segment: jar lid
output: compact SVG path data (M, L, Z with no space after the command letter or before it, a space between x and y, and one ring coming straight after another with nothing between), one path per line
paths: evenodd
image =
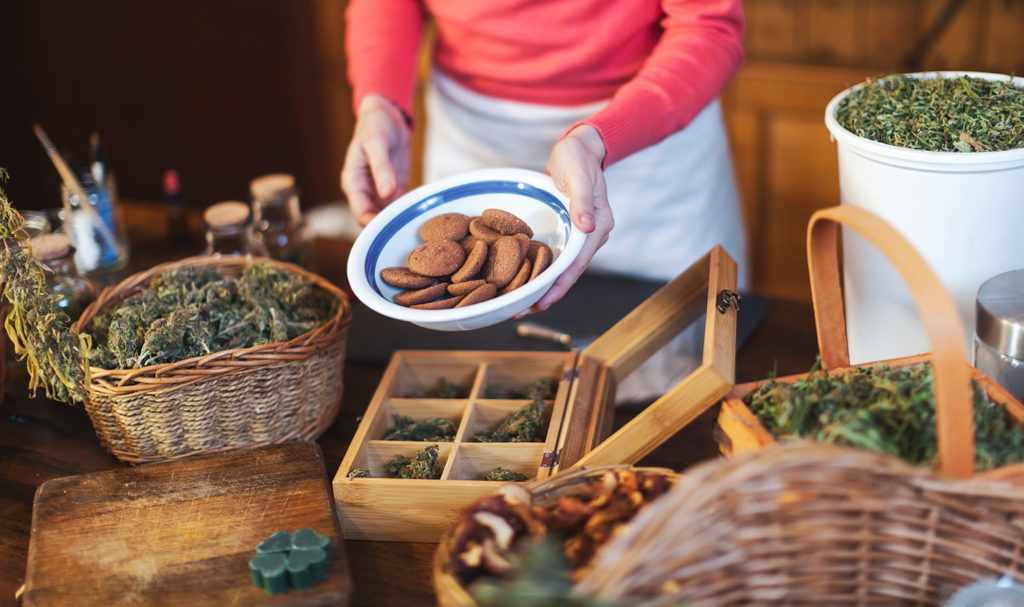
M979 288L976 303L976 331L978 338L1005 355L1024 360L1024 268L1003 273L988 279Z
M272 198L284 191L293 189L295 185L295 179L293 175L285 173L274 173L261 176L250 181L250 194L257 199L267 199Z
M238 201L222 201L209 206L205 211L203 217L205 223L209 228L220 229L234 227L244 224L249 220L250 212L250 206L244 202Z
M71 249L71 244L70 239L67 234L61 233L50 233L31 238L29 242L33 254L40 260L50 260L59 258L68 254Z

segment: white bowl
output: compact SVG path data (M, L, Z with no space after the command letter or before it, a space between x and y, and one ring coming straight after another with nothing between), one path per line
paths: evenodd
M347 273L351 289L359 300L380 314L431 329L447 331L478 329L504 321L526 310L537 301L580 252L586 235L571 224L568 209L568 199L556 189L550 177L535 171L504 168L471 171L432 182L407 193L390 204L360 232L349 255ZM390 267L404 267L409 253L422 243L417 231L424 221L439 214L453 212L475 216L490 208L504 209L524 220L534 231L533 239L546 243L554 253L552 263L538 276L517 289L493 299L465 307L440 310L418 310L392 303L391 298L401 290L387 284L380 279L380 270Z

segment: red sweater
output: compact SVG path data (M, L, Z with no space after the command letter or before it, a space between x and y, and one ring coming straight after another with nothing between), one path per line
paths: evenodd
M719 94L743 60L742 41L744 19L740 0L351 0L347 10L346 49L355 105L367 94L378 93L398 104L411 116L419 46L427 17L432 14L438 30L435 64L446 74L466 88L491 97L535 104L570 106L611 99L610 104L583 122L597 128L607 149L606 166L686 126L701 109Z

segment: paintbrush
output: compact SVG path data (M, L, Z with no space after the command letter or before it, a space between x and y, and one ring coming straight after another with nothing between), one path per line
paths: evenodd
M36 135L61 177L64 183L72 193L78 196L81 202L80 206L87 212L106 244L115 250L118 250L118 246L110 229L88 201L88 196L83 187L69 166L57 150L39 124L34 124L33 128ZM62 201L65 213L70 221L72 216L72 211L68 197L62 195Z

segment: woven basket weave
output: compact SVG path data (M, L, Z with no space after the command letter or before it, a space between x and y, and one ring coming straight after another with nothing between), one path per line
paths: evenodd
M831 445L800 442L768 447L761 452L710 461L688 470L682 481L635 518L595 556L590 574L574 587L577 593L630 604L679 605L714 607L749 605L826 605L842 607L877 605L935 605L943 603L961 586L1010 574L1019 582L1024 580L1024 488L1017 484L977 480L957 480L885 455Z
M99 314L133 294L162 272L181 266L214 266L224 275L237 275L254 260L274 265L306 278L338 300L338 310L324 325L289 341L228 350L176 362L133 369L108 370L92 367L85 408L103 445L120 460L131 463L146 463L245 445L276 443L296 438L315 439L332 423L341 401L345 342L351 318L351 307L347 295L328 281L297 266L268 259L229 257L195 257L158 265L105 289L74 324L76 330L86 332L91 321Z

